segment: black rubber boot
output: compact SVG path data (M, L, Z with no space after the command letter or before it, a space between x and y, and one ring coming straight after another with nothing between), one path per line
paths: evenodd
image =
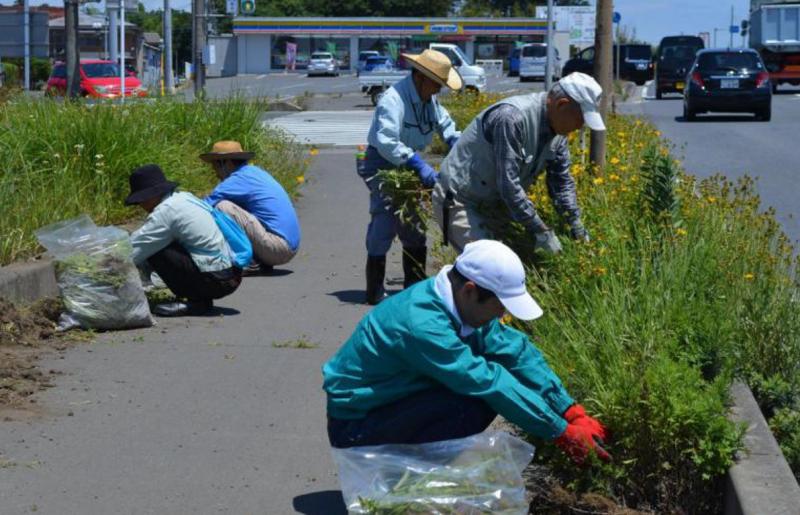
M384 287L384 283L386 266L386 256L368 256L366 268L366 302L371 305L376 305L386 296Z
M404 289L426 278L426 269L427 247L403 247L403 259L402 259L404 275Z

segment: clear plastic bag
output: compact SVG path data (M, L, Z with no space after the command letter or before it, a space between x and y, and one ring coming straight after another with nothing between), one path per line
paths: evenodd
M343 496L349 512L353 514L387 515L428 514L432 515L459 514L492 514L523 515L529 512L522 472L533 458L534 446L504 432L485 432L465 438L415 445L389 445L333 449L333 457L338 466Z
M127 231L114 227L97 227L86 214L78 218L61 222L44 227L36 231L37 239L55 259L56 278L66 309L59 326L64 330L77 325L89 329L108 330L152 326L153 321L138 271L132 260L132 248Z

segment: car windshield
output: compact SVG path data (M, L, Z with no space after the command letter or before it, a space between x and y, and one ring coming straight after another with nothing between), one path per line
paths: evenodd
M329 53L316 53L312 54L311 59L316 59L320 60L327 59L332 59L332 55Z
M761 64L757 56L751 53L727 52L707 53L701 54L698 58L698 67L703 70L727 70L736 71L750 69L762 69Z
M546 57L547 51L547 46L527 46L522 48L522 57L528 57L541 58Z
M627 58L635 60L650 60L651 56L651 50L649 46L643 45L637 45L633 46L629 46L627 50Z
M359 59L362 60L367 60L368 58L377 56L377 54L372 52L361 52L359 55Z
M120 73L119 66L115 63L82 63L81 66L87 77L92 78L108 78L119 77Z
M674 46L670 46L664 47L661 51L661 59L665 61L677 61L675 62L689 61L693 60L698 50L702 49L702 46L692 45L678 45Z
M389 58L385 57L370 57L367 59L367 63L373 65L386 64Z

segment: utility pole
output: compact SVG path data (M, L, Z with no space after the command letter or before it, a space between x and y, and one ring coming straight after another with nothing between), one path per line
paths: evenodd
M164 40L164 60L165 64L164 71L164 82L166 93L170 95L174 94L174 84L172 52L172 21L170 0L164 0L163 38Z
M729 34L730 38L729 43L729 48L733 48L733 33L732 29L734 25L734 8L732 4L731 8L731 12L729 30Z
M121 0L120 5L120 85L120 104L124 104L125 94L126 94L125 87L126 72L125 65L126 43L126 24L125 20L126 6L125 4L126 0Z
M109 60L116 62L119 59L118 54L118 12L121 0L106 0L106 12L109 24L108 29Z
M205 75L204 52L206 45L206 23L205 0L193 0L193 7L192 11L193 21L193 44L192 67L194 78L194 89L195 99L202 97L205 81Z
M24 0L23 5L24 27L24 88L26 91L30 90L30 9L29 0Z
M546 50L545 85L545 91L550 91L552 86L554 54L553 43L553 0L547 0L547 30L546 41L547 45Z
M596 9L595 58L593 74L603 90L599 112L604 119L609 109L609 100L613 92L612 69L612 35L613 13L612 0L597 0ZM591 131L590 162L602 168L605 164L606 138L606 131Z
M78 0L65 0L65 14L66 60L67 85L66 98L70 99L75 98L79 95L80 84L79 65L78 28Z

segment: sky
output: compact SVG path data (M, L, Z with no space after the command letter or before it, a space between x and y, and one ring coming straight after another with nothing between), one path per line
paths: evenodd
M749 0L615 0L614 9L622 15L621 25L630 29L635 28L637 37L656 45L664 35L710 33L713 46L714 28L721 29L717 31L717 42L719 46L727 45L729 39L728 28L730 24L731 7L734 7L734 19L737 26L747 15L749 8ZM172 8L177 9L188 9L192 0L171 0ZM163 0L143 0L147 10L163 7ZM45 0L31 0L31 5L37 5L45 2ZM734 40L736 45L741 44L741 38L735 35ZM60 0L48 0L51 5L61 4ZM7 5L13 2L9 0L0 0L0 4Z

